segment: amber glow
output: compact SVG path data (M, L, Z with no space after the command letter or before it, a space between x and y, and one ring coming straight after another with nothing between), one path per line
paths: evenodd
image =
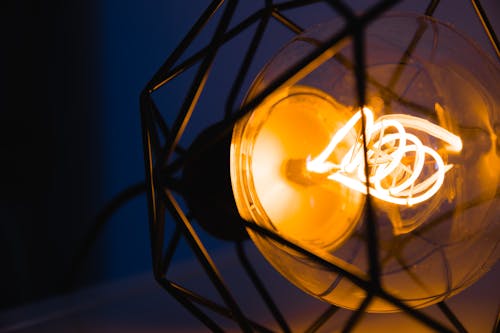
M377 250L380 286L410 307L419 308L440 302L468 287L489 270L498 259L498 245L500 206L498 192L500 179L499 112L500 91L496 87L500 79L499 67L448 25L426 17L393 15L386 17L370 26L365 37L366 63L365 108L359 109L356 73L348 61L353 61L354 40L348 38L329 58L325 55L276 89L272 89L278 78L288 77L290 69L317 50L317 43L330 41L332 32L342 28L342 22L328 22L315 26L296 37L270 60L255 79L247 94L245 106L266 91L274 90L262 102L235 124L231 144L231 178L235 200L240 214L243 218L276 233L339 267L368 280L371 274L370 251ZM344 275L260 233L248 229L248 233L261 253L281 274L303 291L334 305L355 310L366 300L367 290L357 287ZM399 308L375 296L365 311L372 312L396 312ZM422 22L429 23L412 55L407 54L409 38L422 27ZM376 244L368 242L372 226L376 227ZM403 56L411 56L402 63Z
M317 247L330 249L338 246L349 236L356 226L362 213L364 197L361 193L337 182L310 182L301 178L301 170L290 168L290 161L305 161L308 155L320 153L335 132L349 119L350 110L336 102L326 94L315 89L304 87L295 87L283 94L276 94L261 105L253 114L248 124L259 124L256 128L248 127L244 129L248 139L241 142L234 142L233 149L251 149L252 153L248 155L241 155L243 159L239 169L233 168L233 179L237 179L237 171L247 176L249 191L234 191L237 205L241 215L248 219L255 218L264 219L268 226L277 230L294 240ZM349 146L355 144L354 137L348 137L340 144L332 155L345 154Z
M441 154L459 154L462 149L462 139L444 128L422 118L404 114L386 114L376 118L371 108L367 107L352 114L352 108L342 105L323 92L302 86L278 93L267 100L253 113L251 122L260 126L244 128L248 138L238 150L250 144L252 155L246 155L240 171L248 176L250 191L235 191L236 202L241 215L248 219L264 215L270 226L294 239L325 248L337 247L349 236L358 223L363 205L363 196L367 194L361 122L363 116L365 120L370 195L387 203L409 207L419 204L433 197L442 186L447 172L453 168L453 164L447 164ZM402 228L394 224L396 234L406 232L415 228ZM436 111L442 110L441 105L435 104ZM235 180L237 170L233 168L232 172ZM439 152L434 147L441 147Z
M332 131L345 121L348 113L340 114L330 102L315 95L297 94L280 101L272 107L272 112L260 129L254 143L252 170L256 193L265 211L275 227L293 238L324 247L337 246L338 242L348 236L355 225L361 212L362 197L354 191L339 184L331 184L327 187L320 184L307 185L295 182L287 173L286 163L292 159L305 159L310 153L318 153L329 139ZM336 209L332 209L335 202L352 203L340 205ZM328 115L329 122L324 121Z
M382 116L375 121L373 112L370 108L366 107L353 115L345 125L334 134L326 148L314 158L308 157L306 167L309 172L327 174L327 179L338 182L356 191L367 194L363 147L363 142L361 134L342 159L340 163L333 163L328 160L336 148L355 127L364 114L369 172L370 194L379 199L394 204L410 206L426 201L438 192L443 183L446 172L452 168L453 164L445 164L441 156L435 149L423 144L417 135L410 133L405 129L413 129L417 133L432 136L445 142L447 152L459 153L462 149L462 142L459 137L441 127L421 118L403 114L391 114ZM431 165L432 172L426 171L426 165Z

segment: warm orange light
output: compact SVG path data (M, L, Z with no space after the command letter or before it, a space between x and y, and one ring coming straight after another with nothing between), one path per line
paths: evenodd
M331 249L343 243L358 223L364 201L360 194L367 195L367 188L364 165L363 141L361 134L361 117L365 116L365 127L369 173L369 195L390 204L410 207L424 202L436 194L443 185L445 175L454 165L445 163L442 156L433 148L423 143L421 139L435 138L443 142L447 153L459 153L462 149L462 140L449 131L422 118L403 114L388 114L375 119L374 111L367 107L352 114L352 109L337 102L329 95L312 87L294 86L270 96L253 114L251 123L259 123L257 127L244 128L245 135L251 138L244 143L233 141L233 149L240 145L250 145L251 156L247 157L245 171L251 180L248 198L236 189L236 202L241 215L247 219L265 216L270 226L296 240ZM393 223L394 233L398 234L410 232L422 224L424 220L416 221L407 224ZM237 171L233 162L232 170L235 180Z
M456 294L477 280L498 259L500 159L498 140L500 93L496 86L500 79L500 69L448 26L424 17L395 16L385 18L369 27L366 37L366 107L357 109L356 76L350 63L353 46L350 40L302 71L274 92L235 125L231 146L231 179L236 203L241 217L271 230L359 277L369 279L370 269L365 212L370 212L370 221L376 225L381 286L413 308L427 306ZM335 305L356 310L367 294L342 275L259 233L248 230L250 236L263 255L284 276L304 291ZM269 62L256 79L246 99L251 100L328 38L337 27L334 21L317 26L294 39ZM407 42L425 21L431 29L427 29L413 55L407 55ZM397 307L376 297L366 309L370 312L397 312ZM368 193L372 199L370 206L365 204Z
M392 114L382 116L375 121L373 112L370 108L366 107L354 114L345 125L334 134L326 148L317 156L312 159L308 157L306 167L308 171L318 173L325 174L327 179L338 182L363 194L367 194L363 142L361 134L338 164L330 162L329 158L338 146L350 132L355 130L355 125L360 122L362 116L365 116L365 132L367 147L366 155L369 168L369 190L371 195L381 200L394 204L410 206L424 202L436 194L443 184L445 173L452 168L453 164L445 164L442 158L436 150L422 143L417 134L431 136L447 142L447 152L460 152L462 148L462 142L460 138L441 127L421 118L403 114ZM421 177L425 172L425 164L431 164L432 172L426 177ZM408 129L416 130L417 135L410 133Z
M304 161L312 154L317 155L330 140L332 134L342 127L349 118L349 109L336 102L324 92L308 87L293 87L272 96L255 111L249 124L260 123L257 128L248 127L243 130L253 139L242 142L233 142L232 149L241 149L250 144L252 153L242 166L251 178L249 198L236 195L236 202L242 216L248 219L265 216L269 226L296 240L324 248L331 248L339 245L349 236L360 218L364 199L361 193L338 182L322 182L308 180L301 175L301 170L295 169L293 161ZM356 141L353 134L343 140L336 151L329 154L332 160L340 159ZM233 174L237 172L234 162L232 166Z

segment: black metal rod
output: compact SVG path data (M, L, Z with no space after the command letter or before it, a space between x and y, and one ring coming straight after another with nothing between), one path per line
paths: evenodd
M276 91L281 87L293 81L297 81L302 76L306 74L301 72L309 65L322 57L326 58L326 55L332 47L348 36L350 32L350 27L345 27L326 42L295 64L292 68L281 75L275 80L268 85L269 86L241 107L239 111L232 114L234 115L227 124L228 130L230 130L236 121L237 121L260 104L266 98L272 93Z
M297 252L308 257L313 261L322 266L344 276L357 286L365 290L370 289L370 285L369 281L360 276L341 267L327 260L288 240L275 233L252 222L244 221L245 226L272 240L284 245Z
M233 112L231 117L225 121L224 126L221 130L219 137L221 139L225 137L232 129L235 123L249 112L259 105L264 99L272 93L288 83L298 80L303 76L307 74L305 71L306 67L323 57L326 59L331 53L331 49L352 33L359 25L363 26L375 19L392 6L402 0L387 0L374 6L367 11L358 19L356 24L350 22L337 33L324 43L320 45L313 51L297 63L290 69L281 75L271 83L262 91L253 98L245 103L237 112ZM171 164L167 166L165 172L174 172L183 165L186 155L179 158ZM216 138L209 144L217 144ZM200 147L199 150L203 151L204 147Z
M412 308L396 297L388 293L384 290L380 290L375 296L379 297L386 300L394 305L398 308L427 326L439 332L443 332L444 333L449 332L453 332L449 328L427 315L422 312Z
M500 43L496 34L488 18L486 13L481 4L479 0L470 0L480 21L495 51L498 58L500 59Z
M237 75L229 93L225 106L225 116L226 120L230 115L235 107L235 103L237 96L241 89L244 80L249 70L259 45L266 30L268 24L271 11L271 7L267 7L266 14L263 16L258 25L254 35L250 43L240 67Z
M334 290L339 284L342 280L342 275L339 274L328 286L324 291L320 292L315 296L317 296L321 298L326 296L334 291ZM363 246L366 241L365 239L359 241L355 248L351 253L351 254L348 258L344 258L344 260L348 262L352 262L357 256L359 252L364 246Z
M207 274L209 278L224 301L227 306L233 310L234 316L241 328L245 332L251 332L251 328L249 323L228 289L222 278L222 277L197 234L170 191L168 190L164 190L165 196L166 206L173 217L174 217L189 245Z
M326 55L331 53L331 49L341 41L350 35L356 29L360 26L364 26L378 17L390 8L403 0L385 0L373 6L369 9L354 22L349 22L337 33L331 37L324 43L302 59L289 70L270 83L269 86L251 100L241 107L227 123L227 131L231 130L233 125L247 113L256 107L268 96L272 93L288 83L299 79L301 76L306 74L301 72L308 66Z
M254 268L249 261L244 249L242 242L236 242L236 249L239 260L262 299L277 322L283 331L284 332L291 332L290 328L284 317L265 286L264 285Z
M164 151L160 154L158 164L156 165L162 165L167 161L174 151L177 144L184 131L187 124L188 123L208 78L212 64L215 59L218 49L218 47L210 47L209 52L206 57L202 62L192 83L188 93L173 124L171 134L167 139ZM211 45L218 45L230 22L237 5L237 0L230 0L227 4L219 23L213 36Z
M158 132L158 128L161 132L162 136L164 140L170 135L170 131L168 127L160 113L154 101L150 95L149 98L149 105L150 109L149 109L152 125L149 129L150 130L151 138L152 152L159 152L162 146L160 136Z
M182 305L196 318L203 324L214 332L224 333L224 330L208 316L201 310L196 306L180 291L173 286L170 281L163 278L157 280L160 285L171 295Z
M371 302L373 297L373 295L372 294L368 294L363 301L360 306L349 318L345 324L342 330L342 333L350 333L359 322L365 314L367 308Z
M493 325L492 333L500 333L500 304L497 309L497 314L494 326Z
M170 285L174 288L185 297L194 302L201 305L206 307L212 311L231 320L235 321L234 315L231 310L218 304L213 301L179 285L172 281L168 281ZM260 332L268 333L272 333L274 332L264 326L253 321L249 321L249 322L253 328Z
M417 310L412 308L396 297L387 292L382 288L376 288L371 282L360 277L355 274L344 269L335 264L328 261L309 251L302 247L297 245L290 241L283 238L279 235L252 222L244 222L245 226L270 239L290 248L291 249L301 254L306 256L313 261L318 264L337 273L342 274L354 284L367 292L372 294L385 300L397 307L419 321L428 326L441 332L451 332L449 329L437 321L423 313Z
M272 11L272 16L279 22L296 34L301 34L304 30L304 29L290 19L285 16L279 11L275 9L275 10Z
M145 88L146 91L151 92L155 90L159 86L161 86L164 79L163 77L182 55L192 42L198 35L202 31L204 27L223 3L225 0L213 0L210 4L198 19L180 43L155 74Z
M155 181L158 177L154 174L153 161L153 152L151 128L154 126L152 116L151 95L144 89L140 96L140 104L143 146L144 159L146 179L146 190L149 215L149 220L150 241L152 260L153 270L156 280L162 277L161 261L161 255L163 239L163 232L159 234L160 225L164 223L162 210L164 210L163 205L157 194L157 184L159 188L162 186Z
M444 301L437 303L438 307L441 311L448 319L460 333L467 333L466 329L463 325L458 319L457 317L447 305Z
M152 114L154 121L158 123L158 126L162 133L165 138L167 138L170 134L170 130L157 107L156 103L151 98L152 110Z
M365 281L361 278L366 284L367 289L364 290L370 290L374 291L374 295L378 296L392 303L408 313L422 322L435 329L442 331L450 331L442 326L431 318L424 315L420 312L410 308L403 303L398 299L389 294L384 290L379 288L377 285L373 286L373 281ZM152 155L147 153L146 149L152 150L150 146L151 142L146 143L147 140L151 140L151 133L148 129L148 131L143 131L144 135L145 155L145 159L146 165L149 165L150 169L148 174L148 170L146 175L151 176L152 174L151 168L152 164ZM385 11L387 7L394 3L399 1L382 1L371 8L368 12L375 16L377 11ZM306 67L308 63L304 62L300 63L290 71L284 74L280 79L286 78L286 76L290 74L289 78L298 73L302 69ZM244 114L252 109L252 108L245 105L239 113L229 119L228 123L228 128L232 127L232 124ZM343 37L339 39L330 45L331 47L343 38L347 36L353 32L349 32L357 29L355 26L350 26L346 31ZM374 19L366 20L367 16L365 15L360 17L358 22L363 29L367 23ZM201 53L200 59L204 57L208 57L209 53L217 49L218 47L214 48L208 47L203 54ZM217 42L220 46L223 42L220 40L229 40L229 31L223 35ZM427 11L434 11L438 1L433 1L428 7ZM296 5L301 2L304 5L314 2L315 1L289 1L288 4L294 3ZM273 91L273 89L267 89L263 93L261 97L263 99ZM154 120L148 119L147 123L143 122L143 126L148 126L152 124ZM176 218L178 225L182 225L180 224L179 217L170 210L172 214ZM156 221L155 223L164 223L163 219L158 219L156 214L152 214L154 215L156 220L160 220L161 222ZM370 246L368 247L377 250L377 246ZM288 81L286 79L282 81L282 85ZM154 190L148 191L153 193L155 192L153 187L150 188ZM370 276L374 276L374 272L370 272ZM165 71L166 71L168 75L169 70L169 66ZM275 85L275 89L280 87L280 85ZM171 147L175 148L178 145L174 144ZM246 106L247 110L244 113L243 111ZM327 267L335 271L331 266ZM228 304L228 306L231 310L232 306ZM318 57L322 54L321 53L317 53ZM293 31L294 27L292 25L291 30ZM231 38L235 36L238 33L235 33ZM368 236L372 235L369 231ZM162 242L157 242L158 244L162 244ZM153 204L157 202L158 201L153 201ZM257 16L255 16L255 20L257 20ZM311 62L315 59L311 58ZM302 63L303 67L299 67ZM204 89L202 85L200 89ZM166 75L164 71L159 71L162 72ZM365 103L363 101L360 105ZM142 104L141 105L141 109L143 109ZM203 260L197 259L201 262ZM373 260L373 262L379 262L377 261ZM248 320L247 317L243 319ZM274 7L278 9L278 6ZM258 12L261 14L264 12ZM323 44L323 48L326 46ZM255 105L258 105L257 101ZM145 107L144 110L148 110ZM189 122L189 119L185 120ZM373 295L370 292L369 295ZM215 43L217 41L212 41ZM364 79L366 82L366 77ZM265 93L267 90L267 95ZM169 201L167 199L167 204ZM182 213L181 211L177 213ZM185 220L187 220L184 215ZM209 260L211 258L207 257ZM375 274L378 276L380 274ZM364 289L361 285L360 287ZM327 50L328 48L323 49ZM292 72L295 71L295 74ZM196 104L196 101L193 103ZM273 17L277 17L273 15ZM273 237L267 236L271 238ZM498 56L498 49L497 54ZM355 63L359 64L358 62ZM279 240L276 241L280 242ZM436 3L436 5L433 4ZM365 83L362 84L365 85ZM150 179L150 177L147 178ZM372 260L369 261L372 262Z
M178 245L180 239L181 233L179 226L176 225L175 228L174 233L173 233L163 257L161 271L162 269L163 276L166 276L168 270L173 256L174 255Z
M366 188L367 194L365 202L365 224L367 236L367 256L369 259L369 275L374 287L378 289L380 285L380 271L378 253L378 232L370 192L370 167L368 163L368 140L366 136L366 118L363 111L361 120L364 166L364 170L366 181ZM356 87L358 103L358 109L363 109L366 103L366 75L364 35L363 30L359 29L354 36L354 50L355 66L354 68L356 80Z
M308 327L304 333L312 333L316 332L334 315L339 309L339 307L335 306L331 305L333 306L330 306Z
M172 80L194 65L206 56L211 47L215 46L217 48L231 40L243 31L249 28L253 24L262 18L265 14L265 10L261 9L256 12L245 19L240 23L228 31L223 35L219 41L216 41L214 45L209 44L198 51L178 65L165 73L164 74L161 82L158 82L154 88L154 91L158 89L166 83Z
M162 261L164 243L165 233L165 220L166 216L165 205L164 201L161 199L161 195L158 195L156 204L157 208L154 224L154 232L152 240L154 247L155 253L153 257L154 259L153 265L155 278L157 279L163 275L163 259Z
M433 16L436 9L440 2L440 0L431 0L426 9L424 13L424 15L429 16Z
M355 19L356 15L355 14L350 7L339 0L327 0L326 3L337 12L347 20L351 20Z

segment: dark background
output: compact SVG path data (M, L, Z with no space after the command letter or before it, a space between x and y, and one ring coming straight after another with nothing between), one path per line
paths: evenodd
M103 98L99 54L100 26L90 22L98 22L97 2L79 2L54 1L48 6L44 1L8 1L1 4L1 20L0 121L0 135L2 144L0 182L0 258L2 265L0 306L8 306L47 296L59 290L63 283L74 245L86 229L94 208L100 199L92 196L98 192L101 174L97 161L102 162L102 134L99 127L100 104Z
M77 248L91 225L93 218L104 204L129 185L144 181L138 98L139 92L204 8L206 1L139 1L127 0L49 1L21 0L1 2L0 32L2 48L0 54L0 221L0 307L11 307L62 292ZM115 214L98 239L78 278L78 286L114 279L150 269L146 203L143 196L133 200ZM453 23L484 45L486 40L471 10L470 2L443 1L436 16ZM500 21L500 3L493 0L483 2L495 24ZM426 5L416 1L405 1L400 9L420 10ZM374 1L360 1L356 4L358 11ZM309 20L319 19L322 13L316 12Z
M53 1L22 0L2 2L0 6L1 43L0 62L0 134L2 151L0 155L0 307L10 307L65 292L73 260L96 216L105 204L130 185L144 182L144 169L138 97L141 90L204 8L206 1L192 1L189 6L156 0L146 2L109 0L103 1ZM90 255L81 266L76 281L76 287L114 279L151 269L145 196L140 196L125 205L112 216L92 247Z
M139 127L131 113L122 118L116 113L106 112L107 95L115 91L106 86L105 52L106 31L102 19L105 9L103 4L97 1L54 1L49 3L41 1L13 1L2 3L1 99L1 139L3 150L1 157L1 252L2 272L0 280L2 294L0 305L7 306L46 296L62 290L76 246L80 243L98 208L121 186L127 185L131 178L142 179L141 171L129 169L132 174L120 181L113 179L114 157L108 155L109 139L106 121L121 123L130 122L130 127ZM106 255L93 258L89 274L95 281L106 274ZM136 130L125 145L135 141L141 142ZM107 252L105 244L98 244L102 254ZM134 158L141 159L137 153Z

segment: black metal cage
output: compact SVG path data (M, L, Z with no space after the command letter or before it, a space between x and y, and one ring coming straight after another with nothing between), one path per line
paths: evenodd
M236 322L241 330L247 332L268 332L273 331L259 322L258 318L250 318L234 298L230 289L224 282L222 272L217 268L193 226L203 212L187 212L186 205L179 201L177 194L185 195L194 184L188 184L182 178L182 174L192 160L209 152L213 154L213 148L225 142L227 148L227 139L235 123L262 102L266 97L296 75L302 69L346 37L352 38L358 105L365 105L366 72L365 68L364 31L368 25L401 1L395 0L374 1L373 5L361 14L355 13L345 1L312 0L260 1L263 5L255 11L248 13L236 22L236 12L239 5L237 0L213 0L144 89L140 97L147 190L149 206L151 247L154 275L160 285L209 329L220 332L225 330L212 315L225 317ZM281 331L292 332L292 328L247 256L243 246L246 228L308 257L314 262L342 275L367 292L365 300L342 325L344 332L350 332L363 316L367 307L375 296L392 304L431 329L441 332L467 332L466 328L443 301L437 305L448 320L445 324L422 311L414 309L386 291L380 283L380 272L377 251L377 228L371 216L371 205L368 199L366 209L366 245L369 250L369 279L354 275L268 230L254 223L241 220L239 228L219 237L235 244L235 250L241 264ZM296 66L279 77L265 89L241 106L237 106L238 98L244 89L253 60L270 24L279 24L293 34L300 34L304 29L288 13L293 10L294 16L300 9L319 3L323 4L346 22L343 28L326 42L320 45ZM187 149L181 147L180 142L196 108L219 52L245 33L249 44L240 53L238 70L231 82L231 88L225 95L223 115L213 121L218 123L208 135ZM192 290L169 278L169 270L172 258L182 237L186 240L222 300L221 304ZM193 71L186 94L172 120L168 121L153 96L187 71ZM473 0L472 3L498 57L500 45L493 29L479 1ZM327 310L311 320L307 332L315 332L328 320L335 320L337 306L329 306ZM192 52L193 41L213 23L213 33L209 43ZM440 0L433 0L426 4L423 14L431 17L440 4ZM418 30L402 56L402 62L412 51L419 40ZM499 331L496 325L492 331ZM218 224L214 230L222 228ZM208 220L217 220L216 216ZM210 224L205 226L210 231Z

